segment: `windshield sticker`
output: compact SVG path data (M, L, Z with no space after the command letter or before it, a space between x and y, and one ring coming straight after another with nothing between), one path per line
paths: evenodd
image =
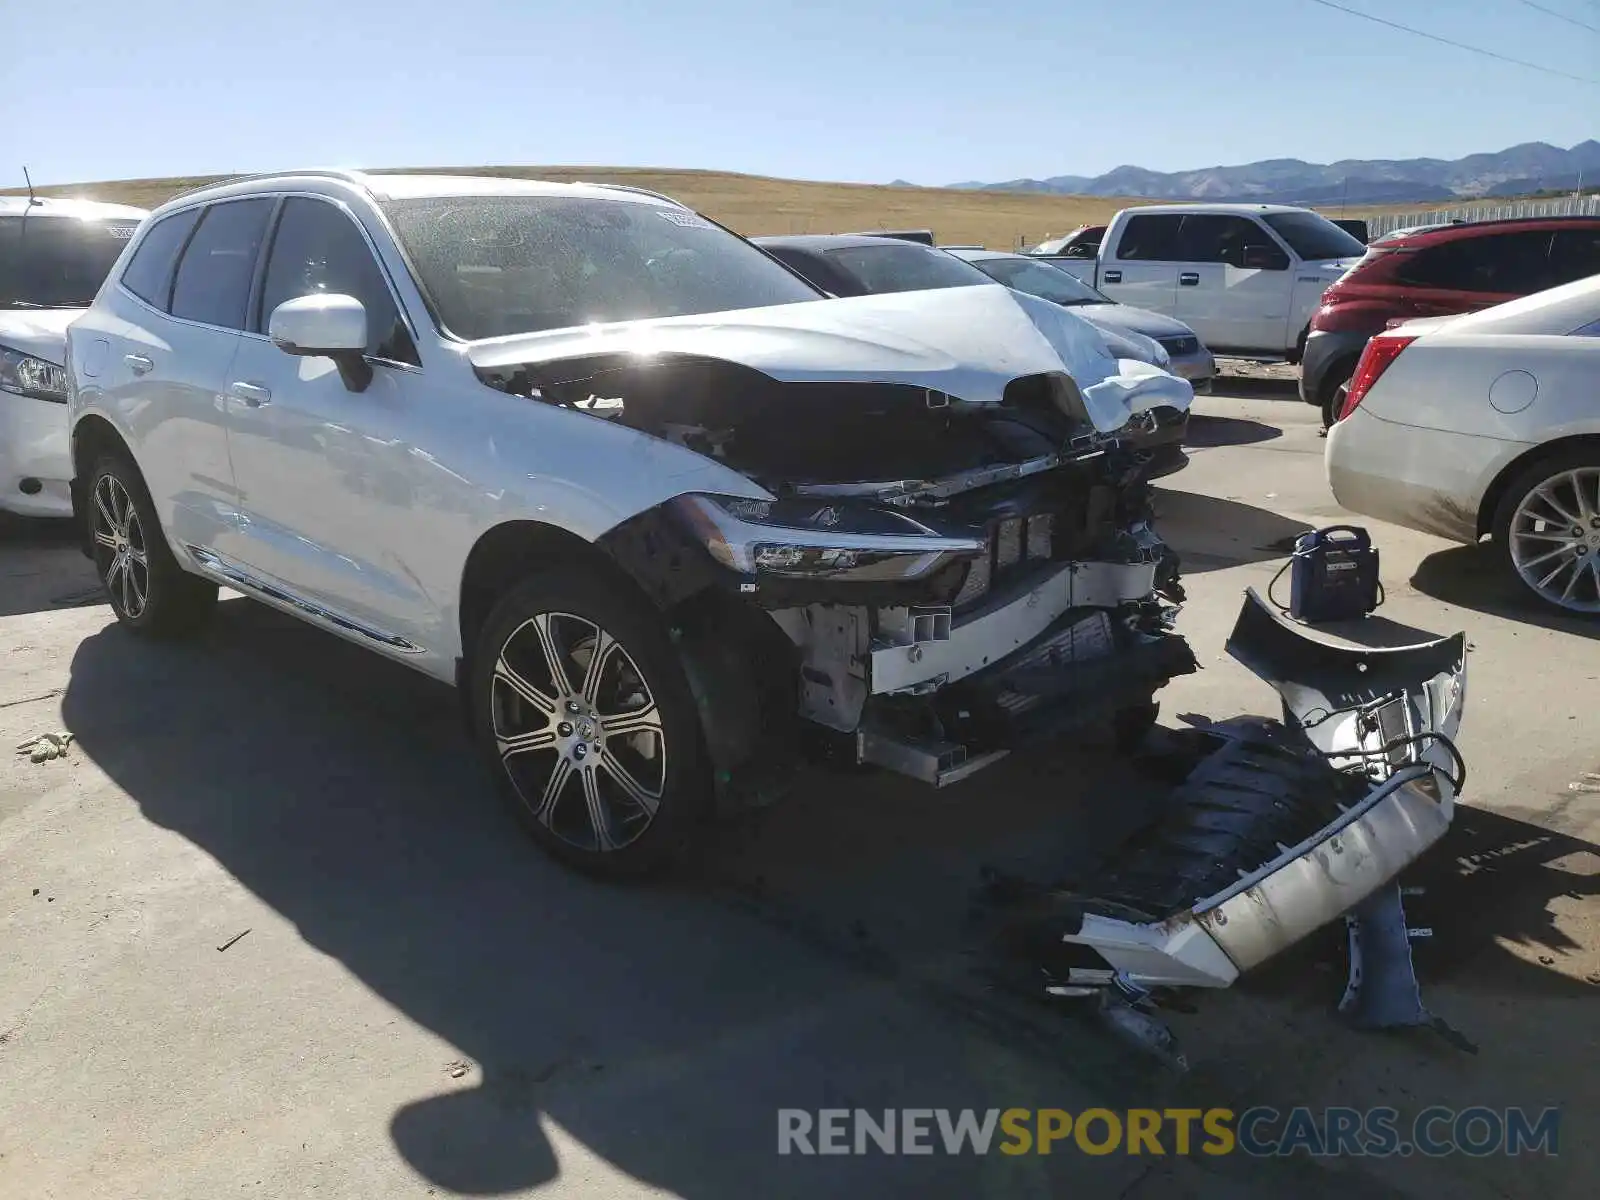
M685 228L708 229L713 228L710 222L692 213L663 211L658 213L662 218L674 224Z

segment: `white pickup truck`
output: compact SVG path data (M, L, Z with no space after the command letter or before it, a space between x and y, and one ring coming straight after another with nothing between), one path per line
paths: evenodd
M1131 208L1118 212L1107 228L1096 257L1040 256L1089 283L1115 301L1169 315L1189 325L1216 355L1261 360L1298 361L1309 321L1324 291L1367 251L1361 242L1316 212L1302 208L1257 204L1185 204Z

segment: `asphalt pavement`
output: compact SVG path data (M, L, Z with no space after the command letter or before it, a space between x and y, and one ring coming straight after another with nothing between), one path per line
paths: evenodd
M1600 1170L1592 1066L1600 1047L1600 724L1600 627L1530 612L1496 571L1492 553L1370 523L1381 548L1387 602L1361 637L1468 632L1467 806L1422 871L1411 920L1433 930L1415 951L1428 1005L1480 1046L1469 1056L1426 1030L1381 1036L1346 1030L1332 1011L1344 978L1335 930L1173 1021L1194 1068L1184 1077L1141 1059L1074 1010L1023 1003L974 977L972 896L983 867L1053 878L1092 865L1160 798L1161 785L1092 739L1013 759L939 794L881 774L809 773L786 805L724 829L676 878L643 888L602 887L555 866L527 844L470 758L448 690L240 597L224 600L213 628L194 643L153 648L126 638L97 599L88 565L62 536L31 527L0 536L0 739L73 732L65 759L0 761L0 1195L22 1197L558 1195L564 1197L1175 1197L1334 1194L1587 1197ZM777 1109L1252 1106L1564 1106L1559 1157L1341 1159L1087 1155L1064 1144L1049 1156L777 1156ZM1191 465L1160 490L1160 527L1184 557L1189 600L1180 622L1204 668L1162 692L1163 717L1276 712L1276 696L1222 652L1245 587L1266 588L1297 533L1344 518L1323 483L1316 415L1281 380L1233 379L1197 403Z

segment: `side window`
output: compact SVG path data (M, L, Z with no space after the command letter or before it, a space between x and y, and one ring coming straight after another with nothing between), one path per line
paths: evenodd
M207 208L179 263L172 291L171 314L175 317L236 329L244 329L254 267L274 202L270 197L214 203Z
M1117 258L1127 260L1177 261L1177 237L1183 218L1175 215L1132 216L1128 221L1117 248Z
M1176 257L1180 261L1188 262L1242 265L1245 248L1252 246L1270 250L1281 255L1276 242L1262 227L1245 217L1213 214L1184 216Z
M1553 234L1548 231L1533 231L1462 238L1418 251L1399 277L1401 283L1437 289L1516 295L1542 290L1553 282L1549 254Z
M1552 286L1566 283L1600 274L1600 227L1564 229L1556 233L1551 252Z
M199 207L175 213L158 221L145 233L121 278L122 285L141 299L163 311L167 309L175 263L178 255L201 213Z
M264 330L275 307L288 300L319 293L348 295L360 300L366 310L368 326L367 355L417 365L420 359L379 266L353 219L332 203L293 196L285 201L269 253L262 294L259 325Z

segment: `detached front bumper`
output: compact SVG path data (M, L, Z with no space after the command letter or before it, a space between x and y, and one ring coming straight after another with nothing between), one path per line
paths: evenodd
M1088 952L1057 983L1071 989L1109 985L1222 987L1348 911L1389 883L1444 835L1451 821L1461 771L1453 747L1465 693L1465 635L1398 649L1355 649L1322 640L1284 622L1251 591L1227 648L1277 689L1294 720L1289 726L1249 718L1212 727L1201 735L1213 745L1154 826L1140 834L1071 903L1062 942Z

